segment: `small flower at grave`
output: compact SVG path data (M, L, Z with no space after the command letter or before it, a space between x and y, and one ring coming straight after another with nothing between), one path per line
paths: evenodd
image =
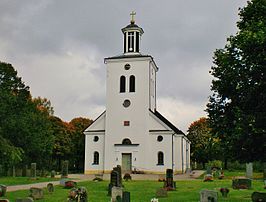
M159 199L155 198L153 198L152 197L151 202L159 202Z
M210 174L208 174L204 176L204 182L209 181L213 181L213 176Z
M229 194L229 189L227 188L220 188L220 191L223 197L227 197L228 192Z

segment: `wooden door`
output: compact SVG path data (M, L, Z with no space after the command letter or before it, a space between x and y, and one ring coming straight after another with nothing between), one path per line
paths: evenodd
M131 172L132 168L132 154L130 153L123 153L122 156L122 171L125 172Z

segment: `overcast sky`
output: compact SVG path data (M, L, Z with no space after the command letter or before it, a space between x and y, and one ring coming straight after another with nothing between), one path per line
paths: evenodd
M0 60L13 64L26 85L30 86L31 93L35 97L39 96L49 98L55 111L55 115L66 121L70 121L74 117L86 117L94 119L105 109L105 98L106 88L105 84L106 72L103 58L121 54L123 50L123 37L121 29L129 24L130 18L129 14L132 10L136 11L136 24L143 28L145 33L142 38L141 53L152 55L159 68L157 76L157 110L186 133L190 123L206 115L204 111L208 101L208 97L211 93L210 88L212 77L208 74L212 64L213 53L216 49L224 47L227 37L237 32L236 23L239 19L238 14L238 9L246 5L246 0L167 0L163 1L145 0L99 0L95 1L89 0L81 0L77 1L67 0L0 0Z

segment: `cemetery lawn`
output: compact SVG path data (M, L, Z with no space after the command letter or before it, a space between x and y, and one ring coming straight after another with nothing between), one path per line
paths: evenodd
M252 189L248 190L233 190L231 187L232 183L231 179L217 180L212 181L214 182L203 182L200 178L195 180L190 180L176 181L177 191L168 191L168 197L159 199L160 202L199 202L199 192L204 189L215 190L219 192L218 194L219 202L228 201L226 202L251 201L251 195L254 191L265 192L263 180L252 180ZM126 191L129 191L131 196L131 202L150 202L151 198L154 198L155 196L156 189L163 187L163 182L153 181L130 181L126 182L123 182ZM106 202L110 201L110 197L107 194L107 188L109 181L96 182L92 181L87 181L85 182L79 182L77 186L84 186L88 191L88 198L90 202ZM44 199L37 201L42 202L62 202L66 201L68 195L69 189L65 189L60 186L55 186L55 192L50 195L45 187L44 192ZM27 197L30 191L26 190L24 191L8 192L5 197L14 202L16 198L21 197ZM226 187L230 189L229 193L228 198L222 198L221 194L218 189L222 187Z
M32 179L28 177L0 177L0 184L3 184L7 186L13 185L17 185L30 184L42 182L57 181L61 179L59 178L54 178L46 177L48 178L40 177L36 178L38 179Z

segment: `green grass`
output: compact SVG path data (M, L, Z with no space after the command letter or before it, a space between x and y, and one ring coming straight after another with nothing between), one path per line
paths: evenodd
M18 185L29 184L43 182L53 181L57 181L61 179L57 178L49 178L39 177L36 179L32 179L28 177L0 177L0 184L3 184L7 186L14 185Z
M215 190L219 192L219 202L238 202L251 201L251 194L255 191L265 192L263 182L262 180L253 180L252 185L252 189L248 190L233 190L231 187L232 181L228 179L222 180L215 180L212 182L204 182L198 178L197 180L177 181L176 180L177 190L175 191L168 192L168 197L159 199L160 202L195 202L199 201L199 192L204 189ZM127 182L123 182L126 191L130 191L131 197L131 202L149 202L151 198L155 197L156 188L157 189L163 186L163 182L151 181L131 181ZM90 181L78 183L78 186L85 186L88 191L89 202L105 202L110 201L110 197L107 195L107 191L108 181L96 182ZM45 198L37 201L41 202L65 202L68 195L69 190L65 189L60 186L55 186L55 193L49 194L45 188L44 191ZM12 202L19 197L27 197L30 191L17 191L15 192L9 192L6 197ZM222 187L228 187L230 190L228 198L222 198L218 189Z

